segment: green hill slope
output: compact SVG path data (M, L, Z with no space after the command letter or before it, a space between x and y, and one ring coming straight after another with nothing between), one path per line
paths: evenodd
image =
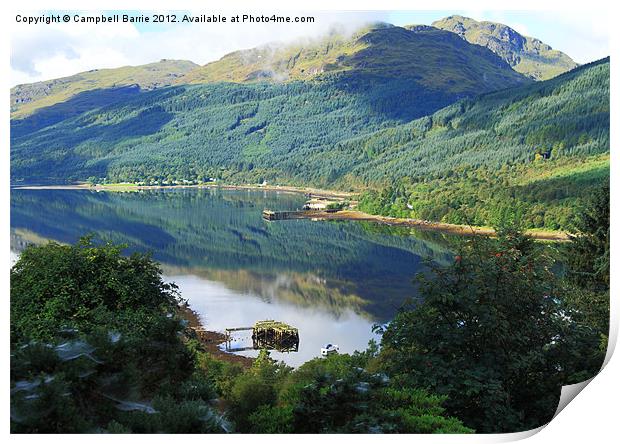
M269 45L249 50L234 52L217 61L196 69L179 79L177 83L237 82L300 80L320 79L334 73L388 77L410 80L423 87L448 93L465 95L494 90L525 83L525 79L511 69L491 52L476 45L470 45L448 32L429 27L421 27L410 29L384 24L378 24L361 29L350 37L335 32L322 39L287 45Z
M162 60L155 63L137 66L128 66L112 69L97 69L67 77L29 84L18 85L11 89L11 117L19 118L31 114L36 110L62 102L82 92L121 86L136 85L147 90L170 85L186 73L198 66L192 62L181 60Z
M206 84L177 86L146 91L133 85L108 88L99 87L78 93L64 101L40 108L28 116L14 116L11 125L12 151L12 178L29 181L85 179L90 176L105 177L111 180L193 180L206 177L218 177L237 180L298 180L304 163L300 155L343 140L427 115L461 98L530 82L486 48L470 44L451 33L431 28L413 30L387 25L369 27L348 39L332 35L313 47L304 47L294 65L289 59L289 46L271 60L287 60L291 72L333 58L337 66L305 80L298 80L291 74L288 82L250 81L241 83L223 82L218 73L227 72L244 79L262 66L256 63L242 64L243 52L233 54L179 78L178 82L198 81L198 74L203 73ZM29 104L32 108L44 100L58 100L58 94ZM339 172L328 174L331 182Z
M166 88L145 92L129 87L80 94L68 102L45 109L26 119L13 120L11 124L11 172L13 180L38 181L84 180L90 176L105 177L112 181L139 180L193 180L207 177L254 182L260 179L290 181L300 178L297 170L304 162L301 152L311 152L323 146L331 146L341 140L370 132L427 114L453 101L453 97L413 87L406 81L365 78L346 81L337 77L329 81L276 84L212 84ZM90 111L75 115L71 112L76 102L92 104ZM283 168L280 163L292 160L296 166Z
M176 80L199 82L148 90L132 85L81 91L66 100L11 120L11 178L13 182L72 181L93 177L111 182L136 181L155 183L202 181L213 177L230 182L273 182L329 188L385 190L365 198L366 210L387 214L481 224L491 223L506 202L516 198L527 214L528 225L551 228L568 227L573 207L585 193L607 180L609 144L609 59L586 65L546 81L534 82L515 72L487 48L471 44L455 34L426 26L409 27L373 26L348 39L331 36L311 48L305 45L293 63L284 48L272 54L272 73L285 74L288 81L277 81L276 75L262 76L248 75L264 68L262 58L251 58L235 53ZM334 58L332 68L303 77L313 64ZM218 82L226 71L235 82Z
M487 21L479 22L470 18L455 15L434 22L431 26L455 33L469 42L486 47L498 55L517 71L536 80L547 80L574 68L578 65L568 56L560 51L554 50L548 45L535 38L524 36L506 25Z
M465 100L441 110L431 116L341 143L334 149L306 162L310 166L328 163L349 173L340 180L343 185L354 179L362 186L384 183L383 191L368 194L362 203L363 210L387 215L483 225L493 223L505 217L517 217L528 226L556 229L571 229L575 210L583 198L609 180L609 58L576 69L553 79L525 87L488 94L472 100Z
M388 188L387 194L369 196L365 209L386 214L482 224L490 223L505 204L515 199L524 204L529 226L563 228L569 225L572 209L581 197L608 179L609 127L609 59L578 68L553 79L459 101L432 114L399 125L410 108L401 104L418 98L425 90L409 90L411 96L403 96L404 86L390 81L370 89L344 82L338 75L330 81L310 82L199 85L159 89L144 94L129 88L114 92L127 97L50 125L30 119L12 121L12 179L84 179L91 175L113 181L146 181L203 180L211 176L233 182L277 182L349 189Z
M463 168L500 168L506 164L529 163L540 157L547 157L551 160L574 156L585 156L609 152L609 58L582 67L550 80L531 84L527 86L486 94L475 98L462 100L431 115L400 125L342 142L328 151L336 159L349 159L351 163L344 168L367 184L382 182L383 178L444 176ZM324 163L325 153L317 153L317 157ZM310 166L314 160L308 159Z

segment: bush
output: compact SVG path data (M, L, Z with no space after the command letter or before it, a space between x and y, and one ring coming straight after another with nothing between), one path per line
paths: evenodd
M195 369L194 353L181 340L182 324L175 316L177 296L175 287L162 281L158 265L145 255L121 256L121 248L110 244L95 246L88 237L72 247L53 243L26 249L11 271L11 351L11 431L18 433L55 433L109 431L114 433L135 432L191 432L223 431L226 425L212 412L209 402L217 394L213 382Z
M169 331L178 327L161 319L162 315L173 315L179 298L175 285L162 282L159 266L148 255L135 253L128 257L121 256L122 247L109 244L95 246L90 237L84 237L75 245L62 245L52 242L42 246L31 246L25 249L11 271L11 326L12 340L16 341L24 338L46 340L54 338L62 329L76 329L87 334L99 329L109 329L133 336L147 337L157 332Z
M420 292L425 302L401 310L383 334L381 360L387 372L405 386L426 388L436 394L447 395L446 406L449 413L463 420L464 424L481 432L513 432L538 427L549 421L555 412L562 385L572 382L590 366L587 359L575 359L580 353L597 347L597 337L590 330L571 320L571 311L563 299L563 286L553 273L554 261L548 247L528 239L516 231L498 229L499 239L473 238L464 243L451 266L443 267L432 265L432 276L419 276Z
M253 364L252 368L235 378L228 397L230 416L235 422L239 432L251 432L253 425L250 416L262 406L274 406L277 398L277 390L283 379L287 376L291 369L283 364L273 361L266 350L262 350L258 357Z
M356 358L346 355L336 355L323 360L311 360L311 372L307 372L303 365L298 371L305 374L301 379L307 379L311 375L309 383L303 384L299 382L289 387L289 391L294 390L299 392L295 395L289 394L288 399L295 400L292 411L293 418L293 430L298 433L467 433L473 431L463 426L458 419L447 417L442 404L446 397L431 396L423 390L408 389L393 385L387 376L383 374L369 372L362 368L351 364Z

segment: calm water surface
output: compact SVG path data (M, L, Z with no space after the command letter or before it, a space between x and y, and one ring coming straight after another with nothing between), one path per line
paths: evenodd
M447 262L449 255L446 239L435 234L385 227L370 223L341 221L322 222L305 220L267 222L260 217L263 209L298 209L306 199L300 194L259 191L235 191L208 189L176 189L120 193L79 190L11 190L11 254L16 255L28 244L53 240L70 244L87 233L96 233L101 238L128 244L130 251L152 251L154 258L161 263L166 280L177 282L183 296L198 313L207 329L222 331L226 328L252 326L257 320L276 319L297 327L300 333L300 344L298 353L272 353L273 357L295 366L318 355L321 345L330 342L338 344L342 352L362 350L373 337L372 324L389 322L402 302L417 295L412 280L415 274L424 269L423 259ZM248 334L237 334L234 347L245 347L251 342ZM257 351L245 351L240 353L255 357Z

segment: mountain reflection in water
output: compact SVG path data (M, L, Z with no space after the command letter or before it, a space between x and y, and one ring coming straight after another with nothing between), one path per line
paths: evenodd
M257 320L276 319L298 328L300 335L299 353L273 353L274 357L295 366L318 355L321 346L328 342L337 343L342 353L363 349L373 336L371 325L389 321L404 301L417 295L412 280L415 274L424 269L422 259L429 258L441 262L447 261L450 255L445 237L432 233L421 233L360 222L315 222L307 220L268 222L261 218L262 208L293 209L300 208L305 200L304 195L269 191L240 191L209 189L171 189L135 192L97 192L85 190L11 190L11 250L16 254L30 243L41 243L47 240L69 243L88 233L96 233L99 238L127 244L129 251L152 251L153 257L161 263L165 278L177 283L183 296L198 313L208 329L222 332L225 328L252 326ZM255 350L242 353L255 356Z

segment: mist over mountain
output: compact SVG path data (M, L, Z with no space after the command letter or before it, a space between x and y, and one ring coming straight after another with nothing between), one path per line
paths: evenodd
M322 38L285 45L270 45L231 53L219 60L193 70L178 80L178 83L206 83L222 81L239 83L266 80L276 81L321 79L331 74L345 73L409 79L427 87L455 93L470 93L474 87L487 91L526 82L492 53L459 40L450 33L429 27L411 29L380 23L364 27L351 35L345 35L334 32Z
M166 60L151 64L90 71L63 78L17 86L11 89L11 113L14 118L22 117L35 111L67 100L81 92L136 85L145 90L173 85L227 82L240 83L321 80L332 81L334 77L369 88L391 81L403 83L404 89L421 90L424 95L437 97L436 102L441 106L462 97L525 83L528 79L515 72L492 52L475 45L470 45L448 32L430 28L413 30L381 23L366 26L354 32L335 30L327 35L290 44L272 44L253 49L234 52L217 61L200 66L188 61ZM436 109L437 104L430 107L414 102L413 106L420 106L423 112ZM408 114L419 115L419 111Z
M258 163L266 156L281 157L285 154L332 144L344 139L428 115L460 99L483 93L530 83L530 79L512 70L508 64L488 49L469 43L452 33L429 27L407 29L386 24L373 24L351 34L333 33L320 39L298 44L264 47L232 53L215 62L200 67L184 61L167 61L135 67L92 71L61 79L16 87L12 91L13 112L12 129L13 177L26 180L57 179L83 179L90 176L120 178L134 174L117 174L119 165L136 164L146 173L150 164L179 150L183 157L189 155L193 171L218 176L219 168L239 170ZM294 177L296 171L286 171L286 175Z
M356 190L379 189L401 181L437 181L437 192L456 186L444 177L453 177L459 185L472 180L464 171L477 171L484 176L500 170L503 182L487 178L485 184L494 183L491 195L539 167L551 172L557 166L567 178L584 161L594 169L582 191L608 177L608 158L599 158L609 152L609 59L537 83L535 79L570 70L574 62L535 39L523 37L504 25L479 23L454 15L434 24L451 30L422 25L401 27L380 23L366 26L352 33L335 32L314 39L236 51L202 67L186 61L164 61L142 66L92 71L65 78L14 87L11 92L11 178L12 182L123 181L152 183L199 182L212 178L233 183L270 182ZM533 197L529 205L573 205L582 193L565 187L559 180L544 185L567 201ZM433 219L454 214L446 207L424 216ZM559 223L558 210L547 225ZM479 44L472 43L475 28Z

